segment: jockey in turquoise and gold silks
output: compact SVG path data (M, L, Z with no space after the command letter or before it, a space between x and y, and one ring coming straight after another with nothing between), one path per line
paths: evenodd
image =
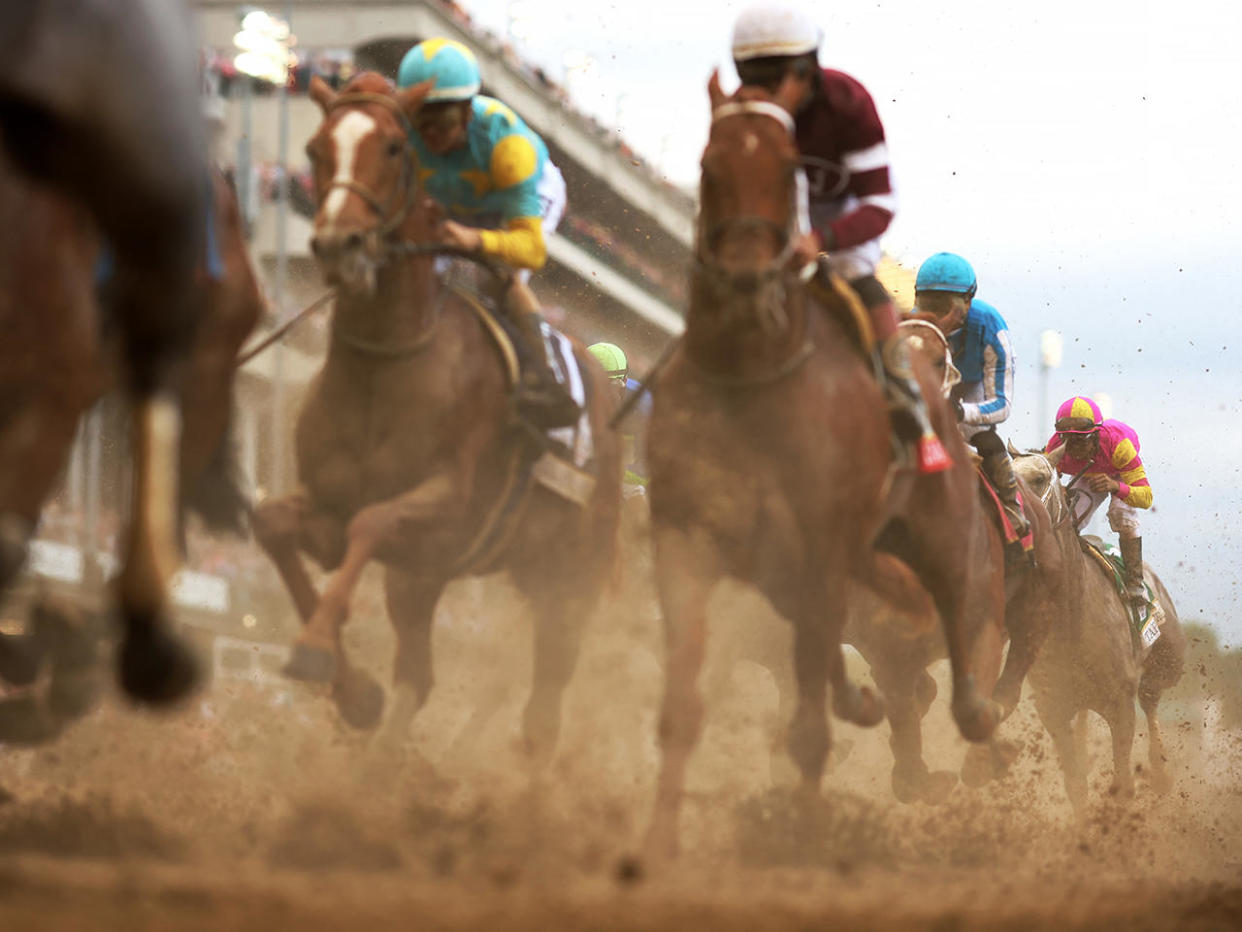
M543 227L544 207L539 188L549 155L545 144L512 109L500 101L477 93L480 86L476 58L466 46L449 39L428 39L410 50L401 63L398 82L403 89L433 78L437 82L427 97L427 105L456 101L471 101L464 144L442 154L431 151L417 131L410 137L421 164L422 180L427 193L447 209L451 219L478 230L481 251L520 269L540 269L547 258Z

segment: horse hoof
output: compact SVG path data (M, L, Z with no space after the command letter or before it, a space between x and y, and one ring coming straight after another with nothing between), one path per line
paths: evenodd
M961 782L970 788L978 788L984 786L993 779L994 774L991 750L987 745L979 744L969 748L964 759L960 774Z
M121 643L119 659L119 680L124 691L132 700L154 706L168 705L189 695L199 683L199 665L194 655L182 642L158 626L145 627L138 632L130 630Z
M843 701L839 704L834 703L834 710L837 716L843 720L861 727L874 727L885 719L885 703L883 697L868 686L848 688L843 697Z
M283 669L283 673L290 678L306 682L329 683L336 679L337 671L337 658L335 652L326 649L310 646L299 642L294 645L289 659Z
M953 711L960 732L965 739L972 742L983 742L989 739L1000 721L1000 707L993 701L980 699L967 706L955 705Z
M373 677L359 670L349 670L340 677L333 688L333 697L342 718L349 727L359 730L368 731L376 728L382 719L386 696L384 690Z

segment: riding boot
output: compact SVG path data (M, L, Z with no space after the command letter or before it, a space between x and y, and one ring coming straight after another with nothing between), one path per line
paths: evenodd
M502 310L519 331L528 351L531 365L523 369L517 389L516 403L521 415L538 429L547 430L570 426L576 423L580 415L580 409L565 386L558 381L552 369L541 325L542 319L536 299L527 285L514 277L502 300Z
M997 492L1006 513L1018 537L1025 537L1030 531L1030 526L1019 505L1017 482L1012 459L1006 450L1002 449L998 452L993 452L983 457L982 466L988 478Z
M1120 546L1123 564L1123 577L1128 598L1138 606L1148 603L1148 598L1146 588L1143 581L1142 537L1120 538Z
M931 425L925 401L910 364L908 344L902 335L892 333L876 346L873 356L875 373L889 403L892 428L896 442L903 448L908 444L913 444L915 462L920 473L927 474L944 471L953 465Z

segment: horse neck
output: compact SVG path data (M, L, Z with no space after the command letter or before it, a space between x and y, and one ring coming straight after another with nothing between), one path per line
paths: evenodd
M353 293L339 295L333 321L354 339L395 346L412 343L429 332L434 325L436 298L442 286L434 272L432 256L398 255L377 269L376 287L370 295ZM411 217L402 227L400 232L403 242L418 242L426 237L417 218Z
M701 269L694 274L684 337L685 350L689 358L702 369L725 376L743 379L761 376L778 367L800 349L809 337L808 300L796 278L791 275L784 279L784 300L779 303L784 322L773 316L772 310L761 307L758 300L734 298L721 304L716 288L708 282Z

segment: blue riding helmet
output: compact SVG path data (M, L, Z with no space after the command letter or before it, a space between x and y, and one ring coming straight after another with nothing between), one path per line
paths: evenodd
M472 51L460 42L445 38L432 38L417 44L406 53L399 67L397 84L403 89L431 79L436 83L425 99L427 103L436 103L471 100L480 90L481 80L477 59Z
M927 259L918 270L915 286L915 291L939 291L973 295L977 287L976 277L973 268L964 258L952 253L940 252Z

